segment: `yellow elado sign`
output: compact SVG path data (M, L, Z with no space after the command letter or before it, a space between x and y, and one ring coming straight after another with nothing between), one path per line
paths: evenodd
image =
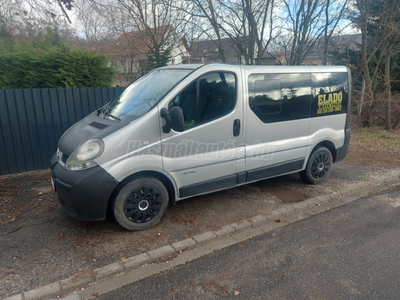
M322 114L340 111L342 110L342 102L343 94L341 90L339 93L332 93L322 94L318 95L318 107L317 114Z

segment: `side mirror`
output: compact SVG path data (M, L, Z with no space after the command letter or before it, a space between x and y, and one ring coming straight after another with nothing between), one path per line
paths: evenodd
M166 120L166 124L162 127L164 133L169 133L172 128L175 132L180 132L184 131L184 119L183 112L181 108L177 106L175 106L168 111L166 108L161 109L160 116Z
M160 114L160 116L166 120L166 124L162 127L164 133L169 133L172 127L172 119L170 115L170 113L166 108L162 108Z

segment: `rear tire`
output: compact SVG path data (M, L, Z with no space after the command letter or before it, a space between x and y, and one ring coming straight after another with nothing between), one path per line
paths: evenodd
M332 169L333 163L333 158L331 152L327 148L323 147L319 147L311 154L308 161L305 169L299 173L302 179L306 182L310 184L318 184L324 181L329 175Z
M163 183L157 179L152 177L144 177L135 179L124 186L121 189L114 200L113 211L115 218L121 226L128 230L141 230L150 228L159 222L166 210L169 200L168 191Z

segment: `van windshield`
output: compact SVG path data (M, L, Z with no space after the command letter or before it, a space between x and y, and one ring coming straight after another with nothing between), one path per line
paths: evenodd
M138 79L131 84L109 104L108 114L118 118L128 115L138 117L142 116L150 110L177 84L193 70L187 69L163 69L159 70L156 70L149 73Z

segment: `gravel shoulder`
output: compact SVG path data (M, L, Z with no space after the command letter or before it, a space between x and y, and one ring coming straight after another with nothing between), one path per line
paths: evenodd
M73 275L88 269L92 269L166 245L209 230L216 230L227 224L233 223L320 195L332 194L341 189L366 183L400 168L400 132L388 132L377 130L354 129L347 158L342 162L335 164L329 179L321 185L305 185L297 174L270 179L228 190L188 199L169 207L164 217L156 227L140 232L129 232L123 229L111 218L107 221L86 223L75 221L62 210L51 187L49 170L42 170L0 177L0 298L14 295Z

